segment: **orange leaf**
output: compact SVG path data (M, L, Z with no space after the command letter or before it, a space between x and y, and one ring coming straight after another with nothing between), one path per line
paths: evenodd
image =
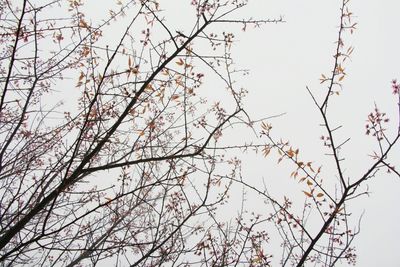
M176 64L181 66L182 64L183 66L184 62L180 57L179 61L176 62Z
M153 86L149 83L146 87L147 90L150 91L154 91Z
M291 149L293 148L290 148L290 149L286 151L286 152L289 158L290 156L290 158L294 157L295 153L296 152Z
M311 162L307 162L307 165L312 172L314 173L315 172L311 165L313 163Z
M85 76L83 72L81 72L79 77L79 81L81 81Z
M88 28L88 25L82 18L79 22L79 27L84 28Z
M264 157L267 157L271 150L267 145L263 150L263 153Z
M138 69L136 68L131 68L131 72L136 75L139 73Z
M317 197L323 197L325 195L323 193L319 193L318 192Z
M308 192L304 191L303 191L306 196L308 197L312 197L312 194Z
M304 167L304 162L297 162L298 167L301 168L303 165Z
M170 75L169 74L169 73L168 69L163 69L162 74L166 76Z
M303 177L299 179L299 183L302 182L304 182L307 178L307 176Z

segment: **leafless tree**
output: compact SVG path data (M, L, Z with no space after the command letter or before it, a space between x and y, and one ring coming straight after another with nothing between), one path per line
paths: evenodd
M375 140L378 150L371 153L372 163L365 166L365 171L358 176L350 177L345 172L352 166L341 156L352 136L343 134L345 130L335 118L334 113L329 107L334 105L333 98L340 96L346 75L345 66L355 48L345 43L357 28L353 13L349 9L350 0L343 0L340 9L340 20L336 42L336 49L333 55L333 66L330 74L321 76L320 81L325 93L316 95L310 88L306 87L322 120L318 123L323 129L320 139L321 149L325 151L334 168L325 170L319 163L317 159L306 159L301 155L300 150L281 138L274 137L271 123L264 122L262 126L261 136L267 138L268 142L263 150L264 156L268 156L271 151L276 151L278 156L278 163L286 159L295 167L289 176L304 185L305 202L301 213L291 208L293 203L287 196L282 203L273 197L274 192L268 193L267 187L262 190L245 183L248 188L256 191L269 201L276 210L273 222L282 238L283 250L281 262L282 266L334 266L338 263L346 263L355 265L357 256L352 242L360 230L360 220L351 219L351 203L355 199L368 194L367 181L375 177L382 171L386 171L400 177L399 173L390 161L391 155L395 155L394 148L398 143L400 136L400 110L398 119L393 120L396 127L389 127L389 120L387 115L375 106L373 110L366 118L366 134L372 136ZM399 84L393 79L391 86L392 92L397 99L400 108L400 104Z
M222 152L214 149L225 129L235 123L249 123L241 103L246 90L235 88L232 80L235 74L229 49L234 37L232 33L211 31L210 26L219 23L237 23L239 27L249 25L258 25L282 20L240 20L230 19L231 14L245 5L245 1L192 1L193 22L192 29L184 32L169 26L165 20L159 2L150 0L118 2L106 17L86 18L90 15L83 1L75 0L12 1L2 0L0 4L1 34L1 77L2 91L0 107L1 139L0 164L1 196L0 261L7 266L21 265L66 266L102 262L125 266L189 265L195 263L222 265L248 260L264 237L247 229L237 229L234 237L217 238L214 234L222 225L213 216L218 205L226 200L231 183L226 183L219 178L222 172L234 176L239 163L225 158ZM220 83L205 94L202 84L206 73L219 79ZM206 98L218 91L228 97L223 103ZM194 260L186 255L193 255L212 246L215 251L199 255ZM112 38L107 38L112 31Z
M399 174L389 160L389 154L400 138L400 130L391 138L385 131L386 115L376 108L368 117L367 132L375 137L380 150L373 155L374 162L361 177L347 178L343 172L343 162L339 153L348 140L337 140L335 134L339 127L333 126L329 114L330 99L338 94L345 75L344 63L354 49L344 44L344 36L356 29L346 0L342 2L339 30L332 73L321 78L322 85L328 84L324 97L320 100L309 90L322 119L324 145L336 166L338 181L334 186L321 180L320 171L313 162L301 159L299 151L282 139L273 136L270 123L252 120L246 112L242 101L248 92L234 83L244 73L235 68L231 50L235 35L212 25L235 24L241 30L264 24L282 22L281 18L267 20L237 19L234 14L245 6L247 1L194 0L189 3L192 14L192 25L184 30L171 26L166 18L162 3L155 0L130 0L107 4L104 14L93 14L89 3L79 0L60 0L20 1L0 0L1 85L0 118L0 262L5 266L25 265L58 266L114 265L121 266L270 266L272 255L268 253L269 233L276 229L282 238L282 265L303 266L310 263L333 267L339 261L356 262L352 242L357 233L349 223L347 208L352 199L364 194L362 184L383 169ZM266 186L254 186L241 176L241 160L226 154L239 150L261 150L265 156L276 150L280 161L287 160L296 166L291 176L305 183L305 205L298 216L289 197L280 202ZM225 131L241 125L260 135L261 143L222 144ZM218 212L220 207L229 202L231 189L237 185L243 186L242 205L231 220L222 220ZM245 203L246 193L257 193L271 212L248 213ZM399 97L399 84L393 80L393 92ZM309 223L310 213L316 213L320 219Z

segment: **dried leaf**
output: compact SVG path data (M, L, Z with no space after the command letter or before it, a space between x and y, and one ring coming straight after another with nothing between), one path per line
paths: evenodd
M270 147L266 146L265 146L263 150L262 150L264 157L267 157L271 150Z
M286 151L286 152L289 158L290 156L290 158L294 157L295 153L296 152L291 149L293 148L290 148L290 149Z
M85 76L83 72L81 72L79 77L79 81L81 81Z
M86 24L86 20L85 22L82 18L79 22L79 27L84 28L89 28L87 22Z
M312 172L315 173L315 172L311 165L312 163L313 162L308 162L307 165Z
M298 167L301 168L304 166L304 162L300 162L302 161L298 162L297 163Z
M150 84L149 83L146 87L147 90L150 91L154 91L154 89L152 85Z
M139 73L138 69L136 68L131 68L131 72L136 75Z

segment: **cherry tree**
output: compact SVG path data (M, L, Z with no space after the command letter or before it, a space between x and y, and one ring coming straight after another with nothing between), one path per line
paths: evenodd
M260 19L240 19L235 15L247 5L247 1L193 0L185 4L192 20L183 22L181 28L171 26L163 2L154 0L128 0L109 3L98 13L93 11L89 1L78 0L0 1L1 40L0 163L0 262L5 265L90 266L99 264L121 266L265 266L271 265L273 245L282 251L281 265L302 266L309 264L332 266L339 262L355 263L356 256L352 243L358 231L350 222L348 209L353 199L366 194L364 184L383 169L400 176L389 158L400 136L400 128L388 135L386 115L376 107L367 117L366 133L374 138L380 149L371 155L374 161L360 177L346 177L340 152L349 139L339 140L335 134L340 128L330 117L331 98L339 97L346 73L345 64L355 48L347 46L345 41L357 27L346 0L341 1L339 30L332 71L321 76L321 86L326 86L322 98L308 89L320 116L323 133L320 141L334 163L336 180L328 182L321 178L324 168L316 165L315 159L303 159L300 150L280 136L275 136L270 119L255 120L248 115L243 101L249 92L235 82L248 72L236 67L232 51L236 33L224 31L220 25L232 24L239 33L266 24L283 22L282 18ZM288 161L295 169L288 175L304 185L302 196L306 200L301 210L293 210L290 196L281 201L265 186L255 186L242 176L240 150L260 152L268 160L275 152L279 162ZM254 135L254 143L224 143L226 132L242 126ZM235 186L240 186L244 191L237 213L227 220L220 216L221 210L233 200L231 193ZM257 195L265 204L264 212L250 213L245 208L245 193ZM269 236L274 230L283 238L279 244L270 244ZM393 94L399 99L399 83L392 81Z
M245 89L234 87L233 78L240 74L233 68L230 49L234 34L226 32L213 32L211 25L222 23L237 23L238 29L251 25L256 26L282 20L238 20L230 17L245 5L246 1L192 1L190 5L193 19L191 29L185 32L168 26L161 5L156 1L118 1L104 17L87 18L90 13L83 1L15 1L1 0L1 73L2 93L0 106L1 136L0 166L1 170L1 201L0 260L7 265L32 265L36 264L72 266L82 264L112 261L115 265L147 266L201 263L224 265L250 260L265 236L238 228L236 234L247 237L228 245L227 240L215 237L213 232L222 232L218 221L212 220L217 206L225 201L232 182L222 181L220 173L235 175L239 162L224 158L223 152L215 148L225 129L235 124L250 124L241 100L246 94ZM216 76L220 82L213 90L226 95L224 102L209 100L203 86L206 74ZM206 255L200 252L210 245L203 240L212 241L214 252Z

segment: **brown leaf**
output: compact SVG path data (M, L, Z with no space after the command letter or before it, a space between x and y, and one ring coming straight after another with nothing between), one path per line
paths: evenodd
M83 72L81 72L79 77L79 81L81 81L85 76Z

